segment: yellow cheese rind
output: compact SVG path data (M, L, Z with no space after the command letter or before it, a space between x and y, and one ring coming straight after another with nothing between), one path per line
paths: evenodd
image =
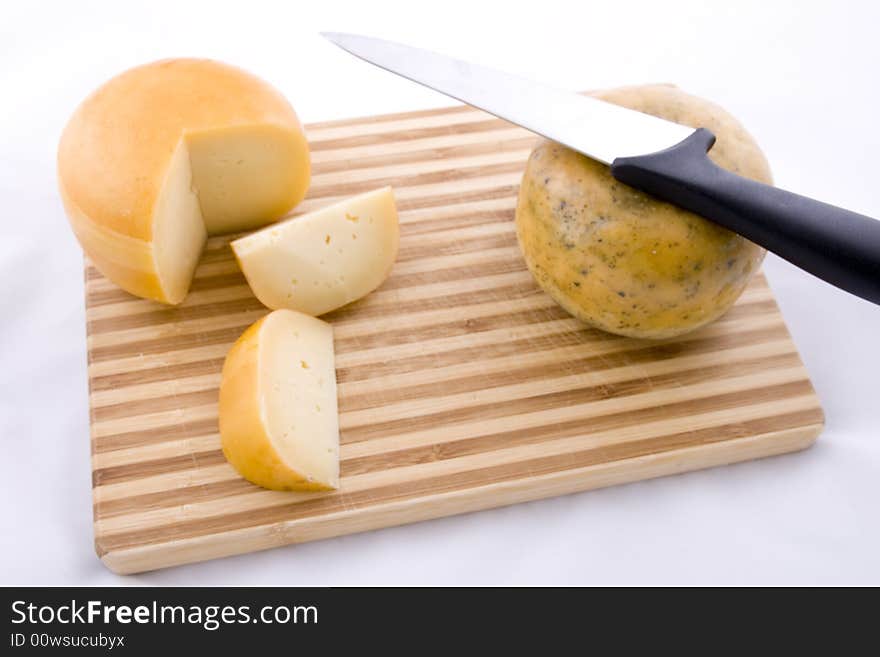
M331 490L339 486L339 432L332 327L319 319L289 310L279 310L271 313L248 328L230 349L224 364L220 386L219 419L222 447L225 456L241 475L253 483L274 490Z
M385 187L353 197L320 210L284 221L232 242L231 246L253 292L264 305L272 309L286 308L317 316L357 300L377 288L389 275L397 256L399 245L399 221L391 187Z
M74 230L88 256L106 276L133 294L173 304L183 299L194 264L192 253L199 251L204 234L249 229L277 220L305 196L310 176L308 147L300 123L288 102L268 84L237 68L210 60L177 59L161 61L132 69L108 81L80 104L63 132L58 151L59 186ZM135 240L150 257L127 268L114 248L119 241ZM205 225L200 232L194 225L194 207L201 215ZM165 257L169 252L181 253L180 257ZM168 244L184 240L186 245Z

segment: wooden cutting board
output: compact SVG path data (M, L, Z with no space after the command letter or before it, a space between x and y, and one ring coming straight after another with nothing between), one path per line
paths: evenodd
M394 185L401 218L401 250L393 274L376 293L325 317L334 324L341 431L342 486L334 493L286 493L263 490L246 482L223 460L217 426L218 383L226 350L247 326L268 311L252 296L223 237L210 239L186 302L174 309L131 297L85 263L95 539L99 556L114 572L130 573L509 504L797 450L811 445L823 426L823 412L763 274L758 275L732 310L714 324L679 339L649 343L605 334L574 321L534 284L518 251L513 224L516 190L535 136L467 106L316 124L307 127L315 163L312 189L295 214L383 185Z

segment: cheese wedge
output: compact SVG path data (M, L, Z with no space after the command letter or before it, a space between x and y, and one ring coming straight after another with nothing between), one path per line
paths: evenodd
M397 256L399 241L399 224L392 189L385 187L268 227L232 242L231 246L253 292L263 304L272 309L286 308L317 316L361 298L379 286L388 277Z
M185 296L207 234L254 229L276 220L305 197L310 177L309 147L296 114L284 97L263 81L239 69L212 60L180 59L161 61L131 69L105 83L80 105L64 130L58 150L58 174L61 197L75 233L87 255L103 274L131 294L171 304L179 303Z
M339 484L339 432L332 328L329 324L310 316L288 310L280 310L271 313L248 328L231 348L223 366L219 403L219 421L223 453L241 475L253 483L274 490L324 490L337 488Z

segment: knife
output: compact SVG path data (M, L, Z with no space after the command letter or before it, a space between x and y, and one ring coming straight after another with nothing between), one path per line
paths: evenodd
M609 165L615 179L699 215L749 239L804 270L840 288L880 305L880 221L872 218L733 174L713 163L707 156L716 139L706 128L684 126L596 99L421 49L379 39L345 33L321 33L326 38L357 57L527 129Z

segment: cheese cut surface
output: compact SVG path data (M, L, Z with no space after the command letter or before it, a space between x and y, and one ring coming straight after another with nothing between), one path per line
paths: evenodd
M165 182L156 202L154 224L154 238L152 242L153 265L158 275L159 290L169 303L179 303L186 295L206 237L206 230L200 207L199 198L193 189L188 150L185 140L180 140L169 165Z
M314 212L290 219L234 241L231 245L248 282L255 295L266 306L273 309L286 308L317 316L329 312L364 296L379 286L389 275L397 256L399 241L399 224L393 193L390 186L362 194Z
M289 310L279 310L269 314L246 330L231 349L224 364L220 389L219 422L224 455L243 477L258 485L275 490L325 490L337 488L339 484L339 431L332 327L319 319Z
M267 83L237 68L209 60L179 59L160 61L126 71L103 85L80 105L64 130L58 150L58 170L60 193L78 240L99 269L119 286L135 295L176 304L183 299L206 234L252 229L276 220L304 198L310 180L309 151L301 125L289 103Z

